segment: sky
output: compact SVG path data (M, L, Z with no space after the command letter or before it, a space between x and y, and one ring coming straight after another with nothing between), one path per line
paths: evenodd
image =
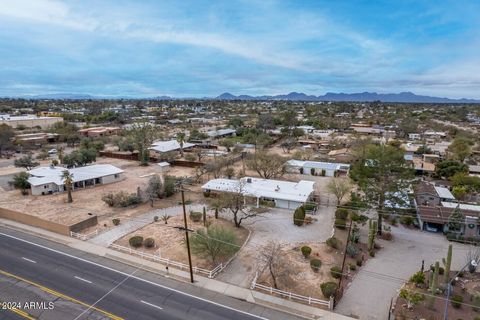
M333 92L365 92L393 93L408 91L420 94L454 98L480 98L480 0L403 0L351 1L291 0L166 1L89 0L75 1L45 0L2 0L0 6L0 96L21 96L63 93L77 93L109 97L127 96L136 97L150 97L166 95L174 97L195 97L216 96L224 92L253 95L284 94L294 91L317 95Z

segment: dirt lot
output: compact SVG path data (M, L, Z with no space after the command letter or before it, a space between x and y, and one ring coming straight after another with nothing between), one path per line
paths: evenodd
M283 256L287 272L281 277L278 285L279 289L310 297L321 299L325 299L321 292L320 287L321 284L328 281L339 282L331 276L330 268L336 265L341 267L342 257L341 250L335 250L323 244L314 243L316 244L305 243L300 245L286 245L283 250ZM273 286L268 270L264 270L260 276L258 282L265 285ZM309 245L312 249L312 253L309 260L304 258L300 250L302 245ZM315 273L310 266L310 259L320 259L322 263L320 270Z
M143 228L136 231L118 240L115 243L129 248L128 240L135 235L139 235L145 238L151 237L155 239L156 247L150 249L142 247L140 250L179 262L188 263L187 253L185 243L185 235L184 231L179 230L174 226L183 226L183 216L174 216L168 220L168 224L166 226L163 221L152 223ZM222 219L215 220L213 216L208 215L208 219L213 225L217 225L225 227L232 228L237 238L237 245L242 246L248 236L248 230L242 228L238 229L233 227L232 223ZM202 268L211 269L215 267L211 261L192 254L192 259L193 265ZM203 227L203 222L194 222L188 218L188 228L195 230Z
M41 217L48 220L66 224L71 224L84 219L90 212L98 216L100 226L105 223L110 224L113 217L126 218L132 217L142 213L152 210L149 204L143 204L135 207L125 208L113 208L106 205L101 199L103 195L109 192L127 191L128 192L136 192L137 187L144 188L146 185L150 176L156 173L160 173L157 167L153 165L144 167L139 166L137 162L117 159L105 158L98 158L96 163L100 164L105 163L111 164L117 166L125 171L125 179L119 182L83 189L78 189L73 192L73 197L74 201L71 205L66 203L66 193L41 196L22 196L18 190L11 191L0 193L0 203L3 207ZM180 199L180 195L178 194L170 198L160 200L155 202L155 208L164 208L177 204ZM193 168L174 167L167 174L180 177L193 175ZM193 192L189 192L187 198L193 201L203 196L198 191L200 187L191 187Z

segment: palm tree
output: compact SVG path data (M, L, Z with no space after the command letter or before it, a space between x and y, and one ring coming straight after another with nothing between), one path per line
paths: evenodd
M176 135L176 139L180 146L180 150L182 158L184 155L183 148L186 137L186 134L183 132L181 132Z
M61 176L64 183L66 187L68 194L68 203L72 203L73 202L72 193L71 195L73 183L73 174L68 171L69 170L64 170Z
M62 147L61 146L58 150L58 159L60 164L64 163L63 162L64 154L64 148Z

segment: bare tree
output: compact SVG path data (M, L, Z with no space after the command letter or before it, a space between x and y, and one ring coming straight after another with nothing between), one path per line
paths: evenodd
M221 208L226 210L232 214L234 223L237 228L240 228L242 222L246 219L257 216L258 214L256 211L252 210L245 205L244 194L244 182L240 180L237 188L234 192L224 193L220 196L218 205Z
M327 190L335 196L337 200L337 204L340 205L343 198L349 193L352 188L352 185L348 179L349 178L333 178L328 182L327 186Z
M285 160L282 156L275 154L271 154L264 151L258 151L247 160L247 167L252 170L255 170L262 178L266 179L277 178L282 176L285 172L284 163L285 165Z
M267 245L262 248L259 254L260 256L260 260L264 263L267 270L271 279L274 288L279 289L280 282L287 283L290 278L291 271L289 263L285 261L284 257L282 254L282 246L279 242L275 241L270 241Z

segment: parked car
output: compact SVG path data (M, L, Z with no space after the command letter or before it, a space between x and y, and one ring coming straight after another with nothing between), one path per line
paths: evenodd
M54 148L50 150L49 149L48 154L52 155L50 154L56 154L57 153L57 149Z

